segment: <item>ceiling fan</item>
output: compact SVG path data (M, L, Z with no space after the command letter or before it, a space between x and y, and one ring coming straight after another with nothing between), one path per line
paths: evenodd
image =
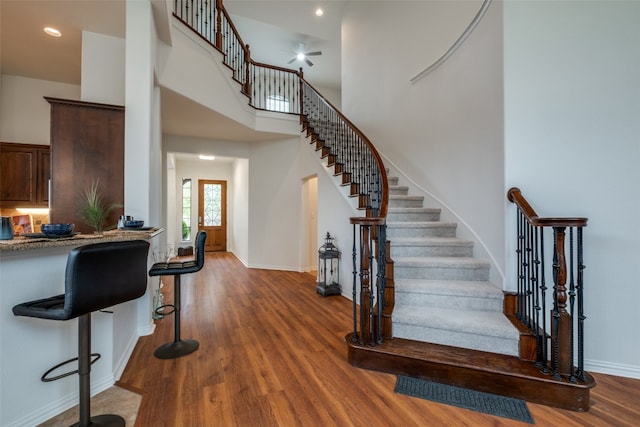
M315 51L309 52L305 51L305 43L299 43L298 51L287 51L295 55L287 62L290 64L297 60L305 62L310 67L314 65L308 58L310 56L317 56L322 55L322 51Z

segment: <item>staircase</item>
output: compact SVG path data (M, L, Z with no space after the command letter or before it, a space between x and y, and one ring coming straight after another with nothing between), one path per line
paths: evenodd
M408 187L398 185L399 177L388 177L390 195L387 222L387 237L391 244L391 256L395 265L395 308L393 314L393 337L403 338L464 348L517 356L519 333L503 313L503 291L489 281L489 263L473 257L473 242L456 238L456 223L440 221L440 209L423 208L423 197L408 196Z
M354 331L345 336L348 362L357 367L395 374L406 375L575 411L589 410L589 391L596 383L583 369L581 322L578 327L578 369L574 368L572 318L565 306L553 311L559 327L551 333L527 311L539 303L529 298L550 289L531 282L538 274L518 276L526 282L517 294L506 294L489 280L489 264L473 257L473 243L456 237L456 223L440 221L440 210L423 207L424 198L408 195L408 187L398 185L399 178L387 177L381 157L366 136L304 80L303 73L251 61L249 47L243 43L221 1L208 3L208 14L189 14L194 8L182 8L188 1L177 3L174 16L199 34L225 56L223 62L233 70L233 79L241 85L241 92L250 98L250 105L258 109L268 109L265 100L271 95L283 96L290 101L290 113L299 114L302 128L344 186L348 186L350 196L358 198L358 206L366 216L349 219L360 234L360 300L354 299ZM516 188L508 194L530 226L551 228L584 227L586 218L539 218ZM216 32L204 33L197 31L204 16L216 17ZM529 250L521 249L521 268L537 268ZM559 263L557 278L566 279L566 265ZM577 321L583 322L582 299L579 293ZM564 231L554 234L559 248L564 237ZM564 282L558 284L559 293L566 297L566 288ZM531 245L518 233L519 244ZM540 310L545 317L550 310L542 305ZM387 243L373 248L372 240ZM579 233L577 246L581 255L581 237ZM263 84L267 75L272 84Z

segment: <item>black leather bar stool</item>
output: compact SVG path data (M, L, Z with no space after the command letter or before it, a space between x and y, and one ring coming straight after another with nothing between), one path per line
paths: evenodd
M81 246L70 251L67 260L65 278L65 294L27 302L12 307L14 315L54 320L67 320L78 318L78 357L71 359L56 366L43 375L42 381L55 380L75 373L79 373L79 403L80 421L73 425L78 427L125 426L125 421L121 416L109 414L91 417L90 412L91 328L91 313L140 297L147 291L147 263L149 243L142 240L109 242ZM67 373L51 379L45 378L51 370L78 360L78 370Z
M199 343L195 340L190 339L182 340L180 336L180 315L181 297L180 293L181 281L181 275L191 273L197 272L203 268L204 264L204 248L207 235L205 231L199 230L196 236L194 259L182 262L161 262L153 264L149 272L149 276L161 276L174 275L174 303L158 307L156 311L162 310L162 314L166 315L174 313L174 341L169 343L164 344L156 349L154 354L157 358L164 359L174 359L191 353L198 349ZM172 308L172 311L166 312L163 310L168 307Z

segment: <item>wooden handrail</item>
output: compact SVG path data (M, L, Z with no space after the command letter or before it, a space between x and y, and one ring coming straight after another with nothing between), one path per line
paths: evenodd
M507 199L517 206L516 236L517 294L517 304L515 315L535 336L536 364L544 372L552 374L555 379L567 378L571 381L584 380L584 314L583 294L584 290L583 271L583 229L586 225L587 218L540 218L517 187L508 190ZM549 247L545 242L545 235L549 235L551 230L552 255L550 260L545 254ZM553 286L550 290L547 285L548 276L553 280ZM553 307L547 312L547 303ZM577 367L572 366L577 361Z
M354 124L345 116L328 100L307 81L301 76L301 80L315 92L319 98L333 110L357 135L366 145L375 158L377 166L380 170L383 191L382 192L382 198L379 212L377 216L381 218L386 218L388 207L388 180L385 166L379 153L370 141L358 127Z
M242 47L246 46L234 24L229 14L223 4L223 0L216 0L217 2L217 8L219 9L226 19L235 37L239 42Z
M507 196L508 200L516 205L522 212L529 223L534 226L567 227L585 227L589 219L581 217L569 217L565 218L555 217L539 217L535 211L521 193L520 189L516 187L513 187L508 191Z

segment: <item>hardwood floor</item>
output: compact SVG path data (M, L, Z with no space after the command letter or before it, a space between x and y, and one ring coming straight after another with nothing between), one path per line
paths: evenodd
M208 253L203 271L182 277L182 338L192 338L200 341L200 348L194 353L175 360L159 360L152 355L156 347L173 339L173 317L169 316L157 322L156 333L140 339L118 385L140 392L143 396L136 423L136 427L283 426L524 426L528 424L395 394L395 376L356 368L348 364L344 337L352 328L351 301L339 296L324 298L315 293L315 278L310 274L245 268L231 253ZM597 385L591 394L592 406L588 413L571 412L529 403L529 409L537 426L623 426L640 425L640 380L595 374ZM165 300L171 300L171 279L165 279Z

